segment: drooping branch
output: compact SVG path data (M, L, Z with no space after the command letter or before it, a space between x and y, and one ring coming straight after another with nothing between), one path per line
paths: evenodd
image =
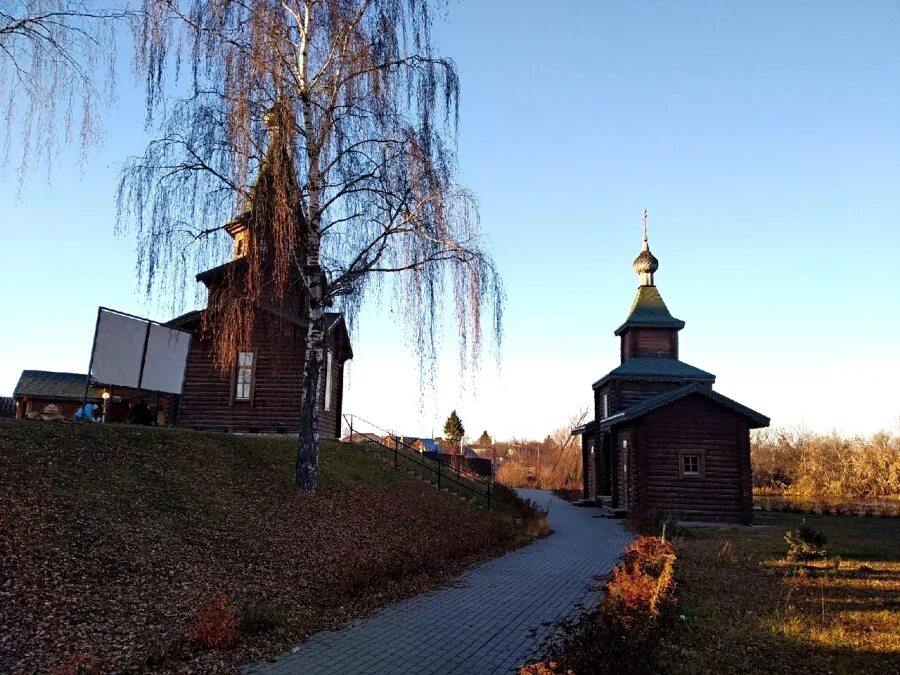
M83 163L89 150L99 145L102 138L101 110L115 101L115 74L116 32L118 27L131 25L136 16L126 5L120 9L97 9L96 4L77 0L8 0L0 5L0 101L5 129L0 169L9 166L13 139L20 146L17 172L21 191L37 154L38 163L44 166L49 178L59 145L77 141Z
M167 277L167 260L187 255L196 272L226 258L227 243L220 226L266 200L267 219L254 219L259 237L271 244L250 249L241 288L232 288L237 304L287 292L294 277L321 290L321 303L346 312L350 326L364 302L387 283L400 302L424 373L434 366L436 333L444 296L453 297L462 363L477 359L482 338L482 312L490 310L493 332L499 342L504 295L499 276L483 243L475 198L455 182L456 158L451 148L459 118L459 84L453 61L433 54L431 30L433 3L423 0L146 0L137 60L147 79L148 120L156 120L162 142L153 144L124 170L119 195L121 227L139 232L143 245L141 274L148 287L178 288ZM265 129L265 111L277 116L277 135ZM269 157L282 157L283 173L272 173ZM185 64L191 80L175 80ZM260 174L269 182L261 193L258 183ZM238 332L253 330L243 319ZM239 339L230 330L229 347ZM181 92L174 103L167 91ZM221 353L223 367L230 355Z

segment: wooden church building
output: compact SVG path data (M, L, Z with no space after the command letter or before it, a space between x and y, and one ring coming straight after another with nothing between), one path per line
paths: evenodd
M204 315L208 310L193 311L172 320L166 325L192 332L193 336L187 360L182 394L177 409L176 425L189 428L258 433L294 433L300 428L301 387L306 348L309 308L308 292L298 274L285 293L263 298L251 311L255 311L252 340L235 350L232 368L226 372L216 365L211 344L204 329ZM271 230L265 222L271 213L272 187L275 180L288 180L296 186L296 177L291 159L280 143L270 140L269 147L242 213L224 227L234 241L233 260L200 273L195 278L206 286L209 306L224 294L242 287L242 276L248 273L248 255L253 247L274 246L263 239ZM319 432L322 437L340 437L345 362L353 356L347 328L342 313L325 312L326 347L324 381L321 387ZM271 116L266 116L271 140L278 131Z
M768 418L712 390L716 376L679 360L678 333L686 324L671 315L653 281L660 262L649 250L645 212L642 250L632 264L640 282L627 319L613 333L620 338L620 365L593 383L595 413L594 420L572 431L582 436L584 497L620 510L642 510L685 520L751 521L752 505L749 429L769 426Z

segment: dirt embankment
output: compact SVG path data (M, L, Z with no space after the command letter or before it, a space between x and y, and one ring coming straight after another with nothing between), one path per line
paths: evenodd
M237 665L273 656L314 631L331 627L380 605L438 585L467 565L517 545L518 530L511 520L492 516L387 468L353 447L326 443L321 454L321 486L315 495L299 493L292 485L294 444L288 439L238 436L119 426L83 426L0 420L0 672L72 672L94 668L107 672L177 671L229 672ZM238 644L230 649L206 649L187 636L199 608L212 598L225 596L239 619Z

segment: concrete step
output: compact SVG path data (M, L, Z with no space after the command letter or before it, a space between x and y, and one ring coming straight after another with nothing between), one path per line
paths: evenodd
M598 508L598 513L592 517L599 518L606 518L623 519L627 517L628 512L626 509L614 508L604 505Z

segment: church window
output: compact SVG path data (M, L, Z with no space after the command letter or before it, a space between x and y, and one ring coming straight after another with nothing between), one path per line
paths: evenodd
M245 231L240 231L235 236L234 258L240 258L246 256L248 252L248 233Z
M700 476L702 467L700 454L685 454L681 456L682 471L682 475L687 476Z
M328 349L326 358L325 389L325 397L324 408L327 412L331 409L332 389L332 353Z
M239 352L238 357L235 384L235 400L250 400L252 393L254 362L254 352Z
M602 419L609 417L609 406L608 393L603 393L603 412Z

